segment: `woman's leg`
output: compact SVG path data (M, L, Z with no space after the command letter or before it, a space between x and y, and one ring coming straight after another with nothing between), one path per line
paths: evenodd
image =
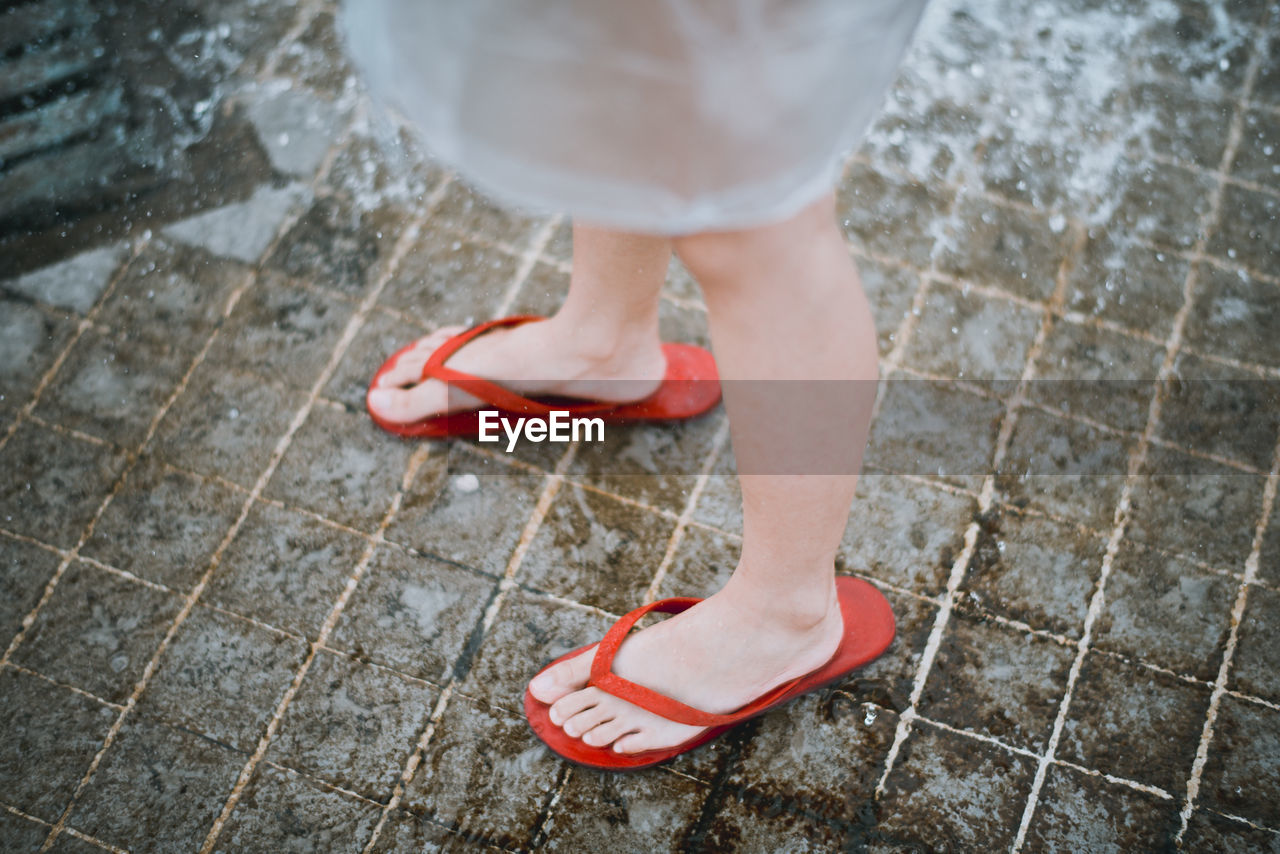
M604 400L624 401L644 398L660 384L665 368L658 333L659 294L671 255L671 242L667 238L618 232L575 224L573 265L568 296L559 311L546 321L488 333L467 344L449 362L450 367L494 380L523 395L559 394ZM427 356L463 327L445 327L422 339L370 393L369 405L380 417L402 424L449 410L480 407L480 402L437 381L417 382Z
M783 223L755 229L678 238L674 247L703 288L740 471L744 506L744 536L741 560L726 587L690 610L637 633L623 645L613 664L617 673L696 707L719 714L735 710L778 684L820 667L833 654L843 632L834 588L834 558L845 527L868 430L877 377L876 339L870 311L828 197ZM552 704L551 719L589 744L634 752L675 745L693 736L698 728L672 723L586 685L592 653L588 652L537 677L530 688L538 699Z

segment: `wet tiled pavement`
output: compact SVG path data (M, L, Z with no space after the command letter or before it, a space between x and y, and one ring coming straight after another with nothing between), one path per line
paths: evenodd
M874 665L663 768L616 777L561 764L530 734L520 714L521 685L545 660L598 637L613 617L651 596L712 592L735 563L742 521L722 410L689 425L627 430L622 448L528 446L517 454L401 442L376 431L362 411L364 385L385 354L434 326L551 307L567 284L569 240L563 219L502 212L417 156L382 145L336 44L329 4L227 4L214 32L237 50L202 154L235 176L202 211L162 207L91 237L8 235L0 314L0 846L8 851L790 850L1280 851L1280 502L1276 502L1280 400L1280 9L1261 0L1137 2L935 0L875 128L844 174L840 210L876 309L886 382L839 569L873 580L895 604L899 639ZM663 307L667 336L705 341L705 314L688 275L673 267Z

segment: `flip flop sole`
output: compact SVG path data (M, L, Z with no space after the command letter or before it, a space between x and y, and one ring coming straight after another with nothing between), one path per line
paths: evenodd
M749 716L754 717L776 708L798 697L838 681L854 670L873 661L889 647L895 635L895 622L890 604L874 586L863 580L842 576L837 579L837 590L846 633L837 651L827 663L807 676L774 702ZM538 700L526 689L524 705L527 720L536 735L554 752L563 758L580 765L606 770L634 770L663 763L713 740L742 722L708 728L687 741L673 747L633 754L621 754L606 748L593 747L567 734L549 719L549 706ZM594 647L592 643L557 658L548 668Z
M705 413L719 402L721 394L716 365L711 352L697 346L679 343L663 343L663 350L667 363L667 370L662 383L653 394L642 400L601 410L594 407L581 413L585 417L600 418L606 423L616 423L689 419ZM368 408L372 420L384 430L406 438L429 438L475 437L479 431L479 411L475 410L432 417L409 423L388 422ZM410 343L385 361L374 376L370 386L371 391L383 376L394 369L400 359L416 346ZM575 406L582 406L582 400L558 398L541 398L541 402L556 402L573 416ZM521 413L514 413L496 409L504 417L521 417Z

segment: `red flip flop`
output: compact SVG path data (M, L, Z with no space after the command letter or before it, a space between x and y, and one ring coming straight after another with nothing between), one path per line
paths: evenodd
M553 752L577 764L603 769L630 770L659 764L709 742L741 722L836 681L881 655L894 639L895 625L891 605L875 587L860 579L839 576L836 584L846 635L830 660L818 669L775 688L731 714L711 714L689 706L616 675L611 670L612 661L627 634L640 618L653 611L675 614L686 610L701 600L690 598L663 599L635 610L622 617L605 635L593 660L588 684L665 718L688 725L708 727L703 732L674 747L633 754L620 754L607 747L593 747L567 734L550 720L549 707L525 690L525 713L534 732ZM556 659L548 668L590 649L590 644Z
M422 370L421 379L437 379L450 384L491 405L503 415L537 416L546 417L554 411L568 413L568 417L581 416L599 417L608 423L634 421L687 419L704 413L716 405L721 397L718 374L712 354L697 346L675 343L662 344L667 366L662 384L652 395L633 403L586 402L563 398L530 399L507 390L493 382L446 366L446 361L468 342L495 328L515 326L544 319L536 316L513 316L483 323L452 337L431 354ZM395 423L381 418L369 409L370 416L378 426L396 435L419 438L440 438L478 435L479 410L434 416L410 423ZM416 346L412 343L394 354L380 367L369 386L372 392L380 378L395 367L401 357Z

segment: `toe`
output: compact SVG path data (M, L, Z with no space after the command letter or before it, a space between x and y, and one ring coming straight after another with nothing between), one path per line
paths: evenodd
M659 747L652 732L642 730L621 735L613 741L613 750L619 753L630 754L644 752Z
M570 693L578 691L585 687L590 674L590 667L593 649L552 666L537 675L529 684L530 693L540 702L550 705L555 703Z
M603 703L589 707L565 720L562 728L566 734L575 737L581 737L588 736L602 725L615 719L615 710L612 704Z
M410 389L390 388L385 387L370 389L367 398L368 409L382 419L392 423L407 424L438 413L445 411L447 403L447 392L441 384L432 382L423 384Z
M616 718L600 724L585 733L582 737L582 741L589 746L598 747L605 747L611 744L621 737L634 730L633 726L627 722Z
M420 381L423 366L430 355L450 338L465 330L460 326L451 326L438 329L429 335L416 341L412 347L400 354L390 369L376 380L376 388L404 388Z
M595 688L588 688L583 690L571 692L552 704L548 713L552 723L563 727L573 718L598 705L607 695Z

